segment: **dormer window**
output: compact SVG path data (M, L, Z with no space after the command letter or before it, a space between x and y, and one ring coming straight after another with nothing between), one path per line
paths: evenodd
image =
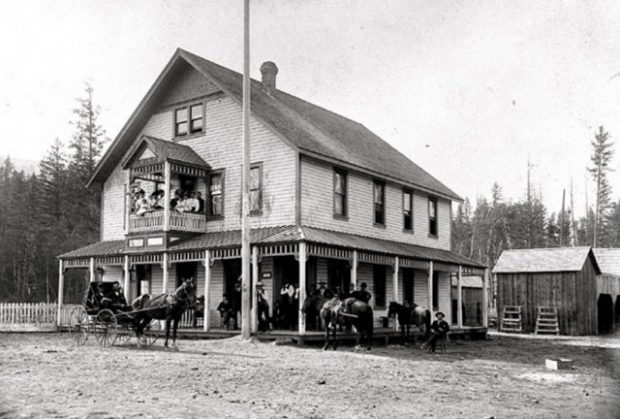
M199 103L175 109L175 136L182 136L202 132L204 128L204 111L202 103Z

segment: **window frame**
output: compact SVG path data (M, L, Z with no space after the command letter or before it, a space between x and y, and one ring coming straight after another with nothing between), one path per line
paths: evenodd
M377 179L373 179L372 190L373 202L372 200L373 216L373 225L380 227L386 227L386 183L383 181ZM381 186L382 196L382 209L381 207L382 218L381 222L377 222L377 217L376 186Z
M174 138L185 137L205 132L205 101L200 101L198 102L192 102L185 105L174 108L173 116L174 120ZM200 106L201 112L200 118L195 118L193 114L192 109ZM184 110L186 114L186 119L181 122L178 118L178 112ZM202 120L202 124L200 128L194 128L194 121L198 120ZM186 129L184 133L179 132L179 125L183 123L186 124Z
M414 195L413 190L409 189L403 189L402 195L403 228L403 232L410 233L414 233L414 210L413 203L414 203L413 199ZM408 229L406 223L405 203L406 195L409 195L409 210L410 226Z
M264 163L260 162L250 164L250 179L247 180L250 181L251 177L251 171L255 169L259 169L259 188L254 190L259 190L259 200L260 204L259 209L255 210L251 209L251 194L252 190L251 185L252 184L248 185L248 196L250 207L249 215L251 216L262 215L263 211L263 192L264 188L263 177L263 164Z
M381 310L386 309L387 305L387 267L384 265L373 265L373 297L374 305L376 309ZM381 281L381 287L376 286ZM382 277L377 273L382 272ZM378 278L381 278L379 282Z
M348 176L348 171L340 168L334 167L333 170L333 217L339 219L343 219L348 220L348 191L349 187ZM338 175L344 178L344 192L341 194L336 191L337 179L337 175ZM342 214L338 214L336 210L336 204L338 197L342 197L342 207L343 209Z
M429 222L428 237L433 238L438 238L438 199L432 196L428 196L428 218ZM431 214L431 204L434 208L434 218ZM432 231L434 226L434 232Z
M216 219L220 219L224 218L225 210L225 169L219 169L217 170L213 170L209 173L207 181L207 200L205 204L206 208L205 212L208 219L212 220ZM212 214L212 198L213 196L211 192L211 180L213 176L221 176L221 214Z

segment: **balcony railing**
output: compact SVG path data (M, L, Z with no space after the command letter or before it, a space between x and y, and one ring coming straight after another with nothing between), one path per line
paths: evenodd
M204 214L171 212L169 220L169 229L172 231L195 232L206 232L206 219ZM132 213L129 217L129 232L148 232L163 231L164 227L164 211L158 211L144 214L140 216Z

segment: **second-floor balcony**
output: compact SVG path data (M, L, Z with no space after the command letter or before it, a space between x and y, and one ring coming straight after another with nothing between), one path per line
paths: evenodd
M167 227L165 221L164 211L156 211L142 215L130 214L129 219L129 233L142 232L151 232L162 231L166 229L175 231L203 233L206 232L206 218L204 214L192 213L186 213L170 212Z

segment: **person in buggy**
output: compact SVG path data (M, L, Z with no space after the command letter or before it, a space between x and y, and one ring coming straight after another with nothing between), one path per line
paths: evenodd
M98 290L101 306L102 308L106 308L115 311L125 311L129 308L126 300L121 286L119 282L115 281L112 285L112 290L105 292L103 283L98 283Z

